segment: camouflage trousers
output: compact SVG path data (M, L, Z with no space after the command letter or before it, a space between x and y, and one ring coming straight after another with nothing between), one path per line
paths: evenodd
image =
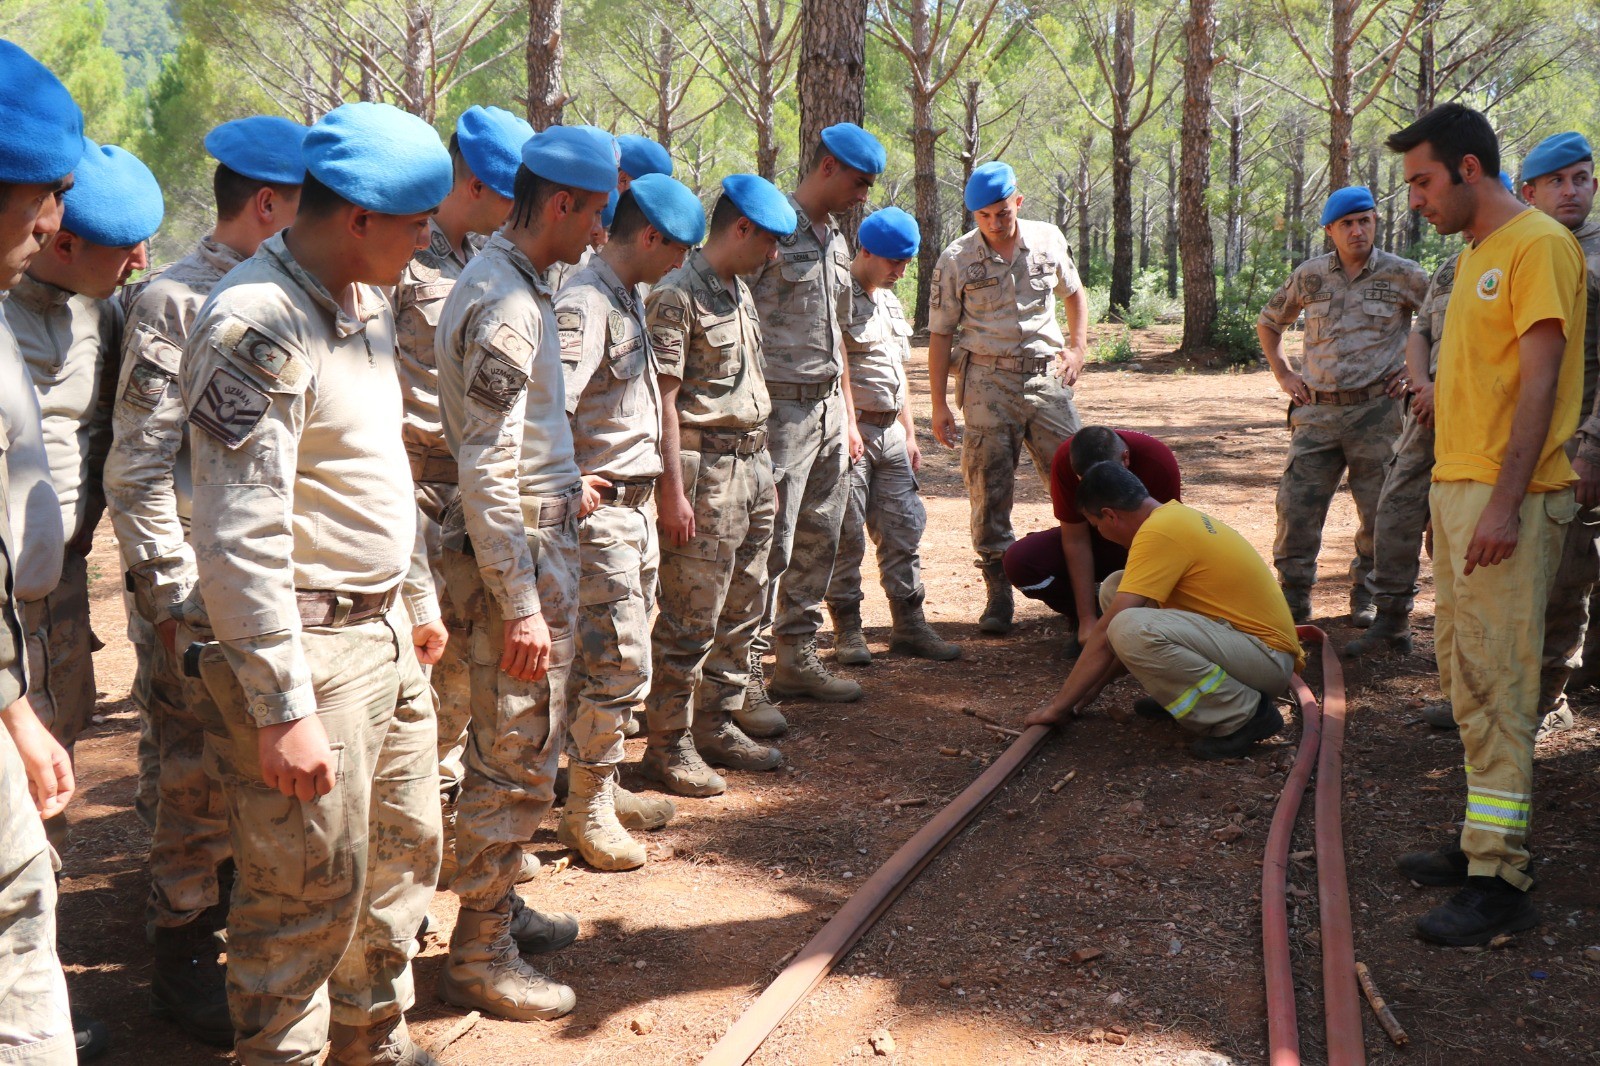
M642 713L651 678L650 619L660 561L653 501L641 506L604 505L580 521L578 533L581 559L576 649L569 684L571 694L568 757L591 766L617 765L624 758L623 731L630 716Z
M526 532L536 566L540 611L552 639L547 671L538 681L521 681L499 668L504 649L505 617L499 602L484 585L476 558L451 547L450 522L446 523L444 570L450 592L468 619L471 709L464 774L457 803L456 852L459 868L450 885L466 909L491 912L501 906L521 869L523 843L530 841L553 803L555 774L566 732L570 674L574 656L580 563L576 519Z
M232 856L226 807L220 783L207 770L205 751L206 729L219 730L223 721L203 682L183 675L181 659L191 632L181 627L172 653L160 642L148 620L137 619L152 642L134 644L137 661L132 695L147 726L156 758L156 793L150 857L151 887L149 912L158 927L173 928L185 925L219 901L218 867Z
M845 424L846 411L841 393L836 393L824 400L812 402L773 401L767 428L776 501L776 517L767 564L765 602L754 644L764 652L770 645L770 634L789 637L809 637L821 629L823 604L835 562L848 491L847 473L849 458Z
M71 550L65 552L61 580L53 591L41 599L21 604L21 620L26 632L30 705L51 733L71 755L76 739L92 717L96 700L89 607L87 561ZM51 843L60 853L65 850L68 828L64 811L47 821L45 828Z
M57 893L53 856L31 797L23 764L9 733L0 726L0 960L0 1062L48 1066L72 1066L77 1060L64 974L56 952L56 911ZM0 556L0 570L8 569Z
M1524 891L1530 886L1528 849L1535 735L1539 720L1539 684L1545 611L1561 554L1563 538L1578 509L1572 489L1525 495L1519 511L1520 531L1515 551L1502 562L1465 573L1465 554L1494 487L1470 480L1434 483L1429 499L1436 548L1434 574L1436 591L1435 646L1442 690L1451 700L1465 755L1468 799L1461 840L1472 876L1498 876Z
M444 511L457 497L459 490L457 484L441 482L419 482L414 485L423 539L443 622L448 632L448 642L439 663L423 668L434 691L439 745L440 794L453 794L461 782L468 721L470 717L470 691L467 619L451 595L443 574L441 522Z
M1600 574L1600 512L1584 507L1565 528L1561 553L1546 609L1540 689L1540 710L1542 715L1564 704L1567 685L1573 673L1584 661L1584 650L1589 623L1590 598Z
M339 628L305 627L299 638L311 677L319 717L335 755L334 789L313 802L290 798L264 784L259 763L259 735L223 645L201 656L201 670L227 732L208 738L208 752L223 786L237 870L228 918L227 994L241 1062L314 1064L327 1042L330 1019L352 1026L375 1025L410 1007L414 999L411 959L417 949L416 934L438 878L442 834L437 791L436 739L431 693L413 651L410 621L401 604L384 617Z
M1073 400L1073 389L1063 382L1055 366L1033 375L971 363L969 357L957 381L956 398L965 424L962 435L961 470L969 494L972 543L981 564L1000 564L1005 552L1015 539L1011 521L1017 468L1024 446L1030 455L1036 471L1048 489L1051 462L1058 447L1082 425Z
M1379 610L1390 614L1410 614L1419 574L1424 532L1429 519L1429 495L1434 459L1434 432L1407 411L1402 430L1389 458L1373 519L1373 565L1365 580Z
M761 612L776 521L776 500L773 472L766 454L748 456L682 451L681 460L685 490L693 507L697 533L686 545L661 544L660 600L651 640L653 667L646 717L651 734L690 729L698 708L731 714L742 706L748 677L748 654Z
M906 447L906 430L898 420L884 428L863 423L859 427L864 443L864 454L850 468L850 492L827 599L830 604L859 604L863 598L861 570L868 535L876 548L880 580L886 596L894 602L922 594L919 547L926 524L926 512Z
M1323 529L1329 507L1346 470L1360 522L1355 538L1356 556L1349 570L1354 585L1363 584L1374 563L1374 520L1385 479L1385 469L1401 429L1400 404L1386 396L1359 404L1293 406L1289 416L1291 432L1288 460L1280 481L1276 501L1277 519L1274 558L1281 584L1287 589L1308 591L1315 583Z

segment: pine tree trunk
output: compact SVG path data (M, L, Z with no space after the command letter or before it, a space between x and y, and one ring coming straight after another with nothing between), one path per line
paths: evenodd
M1186 52L1184 63L1185 95L1180 129L1181 157L1179 165L1177 241L1184 282L1184 332L1180 349L1193 351L1210 344L1216 326L1217 302L1213 241L1206 197L1210 179L1212 74L1216 63L1214 0L1190 0L1189 17L1185 24ZM1230 129L1230 170L1239 167L1239 130ZM1237 223L1237 184L1230 188L1230 230Z
M1131 0L1122 0L1115 13L1113 50L1113 71L1112 174L1113 184L1111 208L1113 236L1110 305L1114 310L1125 311L1131 301L1133 273L1132 164L1130 115L1134 82L1135 18Z
M1350 184L1351 140L1354 119L1352 93L1353 89L1352 54L1355 10L1358 0L1331 0L1329 37L1331 57L1329 72L1329 154L1328 189L1330 193Z
M809 169L823 129L838 122L864 123L866 0L803 0L801 15L803 22L798 61L797 84L800 112L799 137L799 172L802 177ZM858 209L837 220L852 244L863 213Z
M1177 163L1172 147L1169 143L1167 157L1167 174L1166 187L1169 191L1166 201L1166 209L1163 239L1163 250L1166 274L1166 289L1169 298L1176 298L1178 294L1179 266L1178 261L1177 194Z
M1141 274L1148 270L1150 265L1150 221L1149 198L1149 184L1147 180L1141 189L1140 206L1140 221L1138 267Z
M918 253L918 273L914 311L914 326L919 329L926 327L932 273L942 248L939 239L940 209L935 153L935 146L939 133L933 126L933 97L924 88L933 76L932 70L914 70L911 91L913 128L912 135L915 211L922 238ZM927 56L931 50L929 0L916 0L911 9L911 44L919 57Z
M1246 116L1240 108L1236 99L1228 124L1228 187L1227 214L1225 222L1225 251L1224 276L1230 283L1242 267L1244 252L1242 146Z
M775 68L765 57L773 56L781 27L774 24L769 0L756 0L759 54L763 59L755 73L758 95L756 122L757 151L756 156L757 174L771 182L775 178L779 156L779 149L776 138L775 95L774 85Z
M563 72L562 23L562 0L528 0L529 19L525 55L528 88L527 107L528 120L536 131L562 123L564 106L568 99L562 89Z
M1093 258L1090 206L1091 183L1090 178L1091 157L1094 138L1090 132L1084 136L1080 146L1076 188L1078 239L1075 254L1078 258L1080 270L1086 269Z

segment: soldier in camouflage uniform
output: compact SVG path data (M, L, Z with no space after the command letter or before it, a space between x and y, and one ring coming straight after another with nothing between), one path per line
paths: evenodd
M652 634L653 679L647 706L649 739L642 769L678 795L707 796L725 792L727 782L706 763L741 769L772 769L781 763L781 753L753 742L733 720L749 686L750 645L762 608L776 509L773 471L766 453L766 423L772 407L765 388L760 330L752 297L739 276L774 260L780 237L794 232L796 212L769 182L749 174L726 178L713 213L708 242L654 288L647 303L647 322L661 381L663 474L658 491L662 542L660 608Z
M1275 293L1258 318L1257 331L1263 351L1280 388L1290 397L1290 450L1277 495L1275 565L1296 623L1310 619L1310 598L1327 510L1346 468L1360 519L1352 565L1351 624L1370 625L1377 611L1364 581L1373 564L1373 523L1387 463L1402 427L1398 397L1405 395L1403 350L1414 312L1422 306L1429 280L1421 266L1373 247L1377 208L1369 189L1355 186L1335 191L1325 207L1321 221L1336 250L1303 262ZM1303 308L1307 321L1300 371L1292 369L1281 354L1281 334L1298 319Z
M207 150L219 161L213 182L217 207L217 225L189 254L128 291L121 366L113 413L114 445L103 471L109 514L122 552L130 635L138 660L133 692L155 746L158 786L150 859L152 885L150 903L155 942L152 998L191 1034L217 1046L232 1047L233 1034L214 934L226 925L226 901L220 898L219 868L232 857L220 786L203 765L205 726L220 727L220 719L202 682L185 676L176 640L182 604L195 585L195 562L187 537L192 513L187 414L177 382L181 352L201 307L223 276L253 254L264 240L293 222L305 169L300 156L305 127L282 118L259 116L226 123L207 134Z
M160 189L147 168L126 150L87 144L65 201L61 233L33 261L26 276L11 292L6 311L40 401L45 444L66 540L60 583L44 599L25 603L33 707L68 751L94 711L96 695L92 654L96 641L90 629L87 557L104 504L101 474L111 442L111 404L122 335L122 311L112 297L132 272L148 267L145 243L158 227L164 213ZM66 846L66 823L58 817L46 827L58 852Z
M893 623L890 651L939 660L959 658L960 648L941 639L924 620L919 548L927 517L915 477L921 461L908 401L904 367L912 329L892 288L917 252L921 237L915 218L892 206L872 214L857 233L861 248L853 261L850 312L845 332L856 420L865 448L850 470L850 495L827 599L837 638L837 658L841 663L865 665L873 660L861 629L861 568L868 533L877 547L880 580L890 604Z
M1012 168L998 160L976 168L965 190L965 203L974 216L977 228L956 239L941 255L930 282L929 359L933 433L946 448L961 442L962 474L969 494L972 541L987 588L987 601L979 622L980 632L1003 635L1013 627L1013 590L1002 565L1005 552L1015 539L1011 523L1017 464L1024 446L1047 488L1054 453L1081 425L1072 395L1086 356L1087 300L1062 231L1050 223L1019 219L1022 200ZM963 437L946 399L952 364L956 374L955 401L967 423ZM1064 306L1069 334L1065 339L1055 316L1058 297Z
M751 654L748 699L736 717L745 733L763 738L782 734L788 723L770 697L805 697L840 703L860 699L860 684L831 674L816 656L816 635L837 550L848 490L847 469L861 452L841 331L850 293L850 254L844 235L830 224L831 217L864 203L887 158L880 143L857 125L845 122L824 129L810 168L790 202L799 217L795 231L782 237L779 260L763 264L750 281L765 345L767 390L773 407L767 429L777 496L777 524L769 557L765 608ZM761 657L772 642L776 644L776 666L770 685L764 689Z
M446 636L420 568L406 592L414 617L399 602L415 542L415 509L403 443L392 312L378 285L392 285L426 235L428 215L450 188L450 159L430 126L387 105L359 103L330 111L305 137L303 158L308 171L296 222L218 284L191 330L179 373L191 431L197 596L220 644L198 662L225 730L207 739L223 784L237 872L228 919L228 991L238 1056L245 1065L314 1061L331 1039L330 1064L436 1064L409 1039L402 1014L414 1001L410 960L437 875L441 837L432 700L412 645L438 653Z
M566 407L558 334L545 272L556 260L576 261L616 181L615 154L609 136L583 128L555 126L531 138L522 148L511 219L463 270L440 313L436 338L440 406L446 440L460 472L460 496L442 520L445 577L469 621L471 718L456 825L457 872L452 887L462 902L439 988L446 1001L518 1020L560 1017L575 1006L574 992L525 963L519 952L557 950L576 939L579 924L571 915L544 916L526 906L514 888L522 853L553 801L554 775L563 744L579 590L578 520L584 499Z
M568 791L557 839L577 848L589 864L608 870L634 869L645 862L645 850L623 828L652 829L665 825L675 813L670 801L634 795L616 783L627 722L642 712L650 681L649 625L660 563L653 492L661 472L661 399L638 286L656 283L705 237L705 213L692 191L663 174L648 174L634 181L618 202L611 240L567 284L555 302L569 414L585 489L599 498L579 526L581 565L577 646L570 683L572 688Z
M441 517L458 495L456 464L444 439L439 406L434 334L444 301L481 239L475 235L493 233L506 221L511 209L514 179L522 145L533 134L529 123L499 108L474 106L459 116L448 146L453 164L453 188L430 221L428 246L418 251L404 270L394 296L398 350L397 364L405 402L403 433L415 488L419 527L418 550L424 552L449 638L439 663L425 668L435 695L439 749L441 811L445 830L440 887L448 887L456 871L454 802L463 776L462 761L470 712L467 618L442 577ZM538 869L538 859L525 852L519 882L529 880Z
M0 586L0 746L0 959L0 1060L44 1066L68 1066L78 1061L63 971L56 952L56 863L40 820L60 814L75 788L69 758L28 705L24 625L14 592L43 575L53 585L51 560L33 564L34 575L22 572L22 539L39 539L42 527L34 497L53 496L43 455L38 406L11 331L0 314ZM35 252L55 234L61 219L61 193L83 151L82 114L57 78L14 44L0 40L0 193L0 300L19 281ZM61 541L59 507L51 497L45 525L54 524L57 574ZM17 448L26 450L32 470L17 469Z

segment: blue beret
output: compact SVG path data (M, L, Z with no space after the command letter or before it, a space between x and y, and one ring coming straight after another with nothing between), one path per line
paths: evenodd
M1011 166L1001 161L992 161L975 168L965 187L964 202L968 211L978 211L1014 194L1018 188L1015 172Z
M886 152L880 142L872 135L854 123L842 123L826 127L820 135L823 146L841 163L865 174L874 175L882 173L886 165Z
M448 154L433 128L422 119L385 103L355 102L335 107L309 130L303 146L307 173L352 204L382 214L407 215L431 211L448 195L453 183L453 167Z
M1499 175L1500 182L1507 192L1515 192L1511 176L1506 172L1502 170Z
M522 147L522 164L539 177L566 186L592 192L608 192L616 189L618 169L616 162L615 138L593 126L553 126L535 134Z
M306 171L302 152L308 127L281 117L269 116L252 116L223 123L210 131L203 140L206 150L216 160L242 176L258 181L284 185L298 185L303 183Z
M82 113L59 78L13 42L0 40L0 182L15 184L40 184L57 182L72 172L84 150Z
M1594 158L1589 143L1582 135L1576 132L1563 132L1548 137L1535 146L1524 159L1522 167L1522 181L1526 183L1576 163Z
M457 146L472 174L499 195L510 199L514 194L515 177L521 160L521 148L535 132L527 121L503 109L473 105L458 118L456 126Z
M1320 224L1325 226L1349 214L1377 209L1373 193L1366 186L1347 186L1331 194L1322 213Z
M672 175L675 165L666 149L654 141L640 135L624 134L616 138L620 154L620 168L633 179L652 174Z
M724 192L746 218L763 230L781 237L792 234L798 224L798 216L786 197L769 181L753 174L734 174L723 179L721 185Z
M622 156L621 147L615 135L605 129L589 124L581 124L570 128L587 131L604 143L609 145L613 160L620 168Z
M601 223L603 227L609 230L613 224L620 196L616 189L613 189L608 196L606 207L602 210Z
M858 231L858 240L861 247L874 255L893 260L908 260L917 254L920 244L920 229L914 217L897 207L890 206L873 213L864 220Z
M99 146L82 137L83 154L74 171L75 182L65 195L62 228L96 244L114 248L131 247L147 240L157 231L164 217L164 202L159 184L149 169L132 154L117 146Z
M704 209L696 195L683 184L664 174L647 174L633 180L629 191L648 221L671 241L692 246L699 244L705 237L707 225Z

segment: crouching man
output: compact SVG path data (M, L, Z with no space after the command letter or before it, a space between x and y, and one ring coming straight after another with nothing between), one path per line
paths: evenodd
M1152 696L1135 702L1135 710L1147 717L1167 716L1198 737L1191 750L1202 760L1237 756L1284 728L1276 703L1304 658L1285 597L1262 559L1242 536L1218 520L1178 502L1158 503L1135 474L1118 463L1104 462L1083 474L1076 501L1089 524L1108 541L1128 547L1128 567L1104 579L1098 596L1103 620L1091 633L1081 656L1054 699L1028 718L1028 724L1052 724L1089 706L1106 684L1126 671Z

